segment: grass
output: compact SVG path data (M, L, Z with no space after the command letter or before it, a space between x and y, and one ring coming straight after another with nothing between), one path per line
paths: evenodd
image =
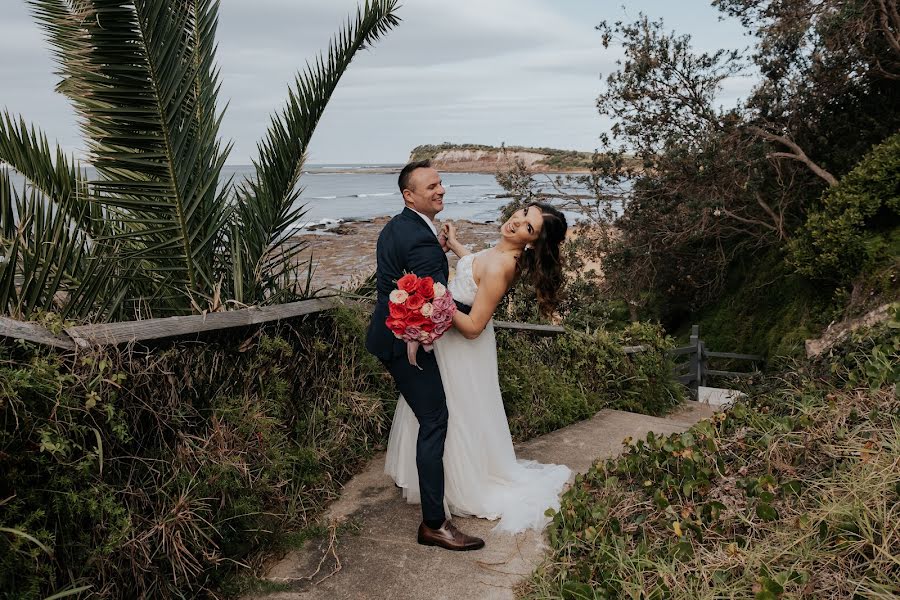
M893 598L900 594L900 408L896 385L900 378L900 323L896 318L890 325L862 333L818 362L802 364L749 390L749 399L680 435L625 442L625 452L617 459L598 463L567 492L549 530L552 554L520 591L525 598L665 598L669 599L722 598Z

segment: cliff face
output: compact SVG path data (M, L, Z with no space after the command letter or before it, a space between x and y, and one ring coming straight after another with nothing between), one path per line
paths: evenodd
M443 145L441 146L421 146L414 149L410 156L410 161L428 158L432 160L433 166L440 171L455 172L495 173L499 170L510 168L518 158L533 172L586 172L590 163L590 153L574 152L526 148L508 148L504 149L482 146L472 147Z
M440 171L469 172L486 172L495 173L499 170L505 168L514 163L516 159L521 159L530 169L539 170L536 164L545 159L546 155L530 152L508 152L504 155L501 151L469 150L446 150L438 153L432 160L434 167Z

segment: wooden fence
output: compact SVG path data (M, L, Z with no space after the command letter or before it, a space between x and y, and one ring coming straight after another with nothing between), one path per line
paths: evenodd
M362 304L358 301L332 297L325 297L272 306L252 307L232 311L121 322L92 324L65 328L61 334L56 334L37 324L0 317L0 338L20 339L65 350L104 345L114 345L194 335L205 332L254 325L327 311L342 305ZM566 331L559 326L494 321L495 328L529 332L541 336L557 335Z
M112 323L103 323L65 328L62 334L56 334L37 324L0 317L0 337L24 340L65 350L105 345L115 345L177 337L184 337L205 332L248 326L322 312L342 305L355 304L360 302L334 297L326 297L272 306L246 308L233 311ZM672 350L672 357L689 356L688 361L675 366L674 374L680 382L690 387L705 385L708 376L740 376L744 373L709 369L708 362L710 358L732 359L762 362L762 356L708 351L699 336L699 326L694 325L689 345ZM549 336L565 333L565 329L560 326L494 321L495 328ZM645 346L624 346L623 351L628 355L646 350Z
M746 376L750 373L744 372L709 369L709 359L726 359L753 362L755 366L765 361L764 357L757 355L743 354L728 352L714 352L707 349L705 343L700 339L699 325L693 325L688 345L674 349L671 353L673 357L688 356L687 361L677 364L674 369L674 374L678 381L689 387L706 386L708 376L737 377Z

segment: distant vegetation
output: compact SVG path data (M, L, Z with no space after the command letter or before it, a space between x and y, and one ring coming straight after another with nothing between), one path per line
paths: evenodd
M698 322L711 346L779 356L803 354L805 338L816 337L829 322L855 318L900 296L900 19L889 3L854 0L759 2L752 0L719 0L714 3L724 15L738 18L758 42L753 53L695 51L690 39L647 17L599 25L605 47L615 43L625 54L597 102L599 112L613 124L593 159L591 172L554 185L556 203L579 206L593 222L593 243L581 242L584 258L603 265L603 275L579 277L568 293L594 309L580 312L595 318L584 326L605 326L625 302L630 320L654 320L676 335ZM542 196L548 182L516 164L497 177L515 206ZM718 95L724 81L752 68L760 75L746 99L731 108L723 108ZM578 192L564 197L573 182Z
M500 147L476 144L454 144L445 142L439 145L422 145L413 149L410 156L410 161L414 161L435 158L440 152L453 150L464 151L477 151L500 152L504 150L508 152L525 152L543 154L547 157L537 163L550 169L571 170L585 170L590 169L593 163L593 153L570 150L564 150L542 147L504 146Z

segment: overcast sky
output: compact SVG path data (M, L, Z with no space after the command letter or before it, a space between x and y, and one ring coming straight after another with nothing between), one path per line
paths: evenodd
M739 48L751 43L736 20L719 21L719 13L704 0L669 1L665 0L625 1L587 0L404 0L398 15L404 20L374 47L356 56L334 95L310 145L309 163L402 163L415 145L446 142L542 146L590 151L598 147L598 136L610 126L598 114L594 103L619 54L615 49L604 50L594 26L605 19L636 18L640 11L665 20L667 28L693 35L695 49ZM229 164L247 164L266 128L270 114L285 102L287 85L304 62L323 49L358 3L354 0L221 0L218 61L222 74L221 106L229 102L221 131L223 138L235 141ZM0 0L0 106L37 124L68 151L83 155L76 119L66 100L54 91L54 65L42 33L29 14L25 0ZM749 93L751 78L728 80L720 101L727 106Z

